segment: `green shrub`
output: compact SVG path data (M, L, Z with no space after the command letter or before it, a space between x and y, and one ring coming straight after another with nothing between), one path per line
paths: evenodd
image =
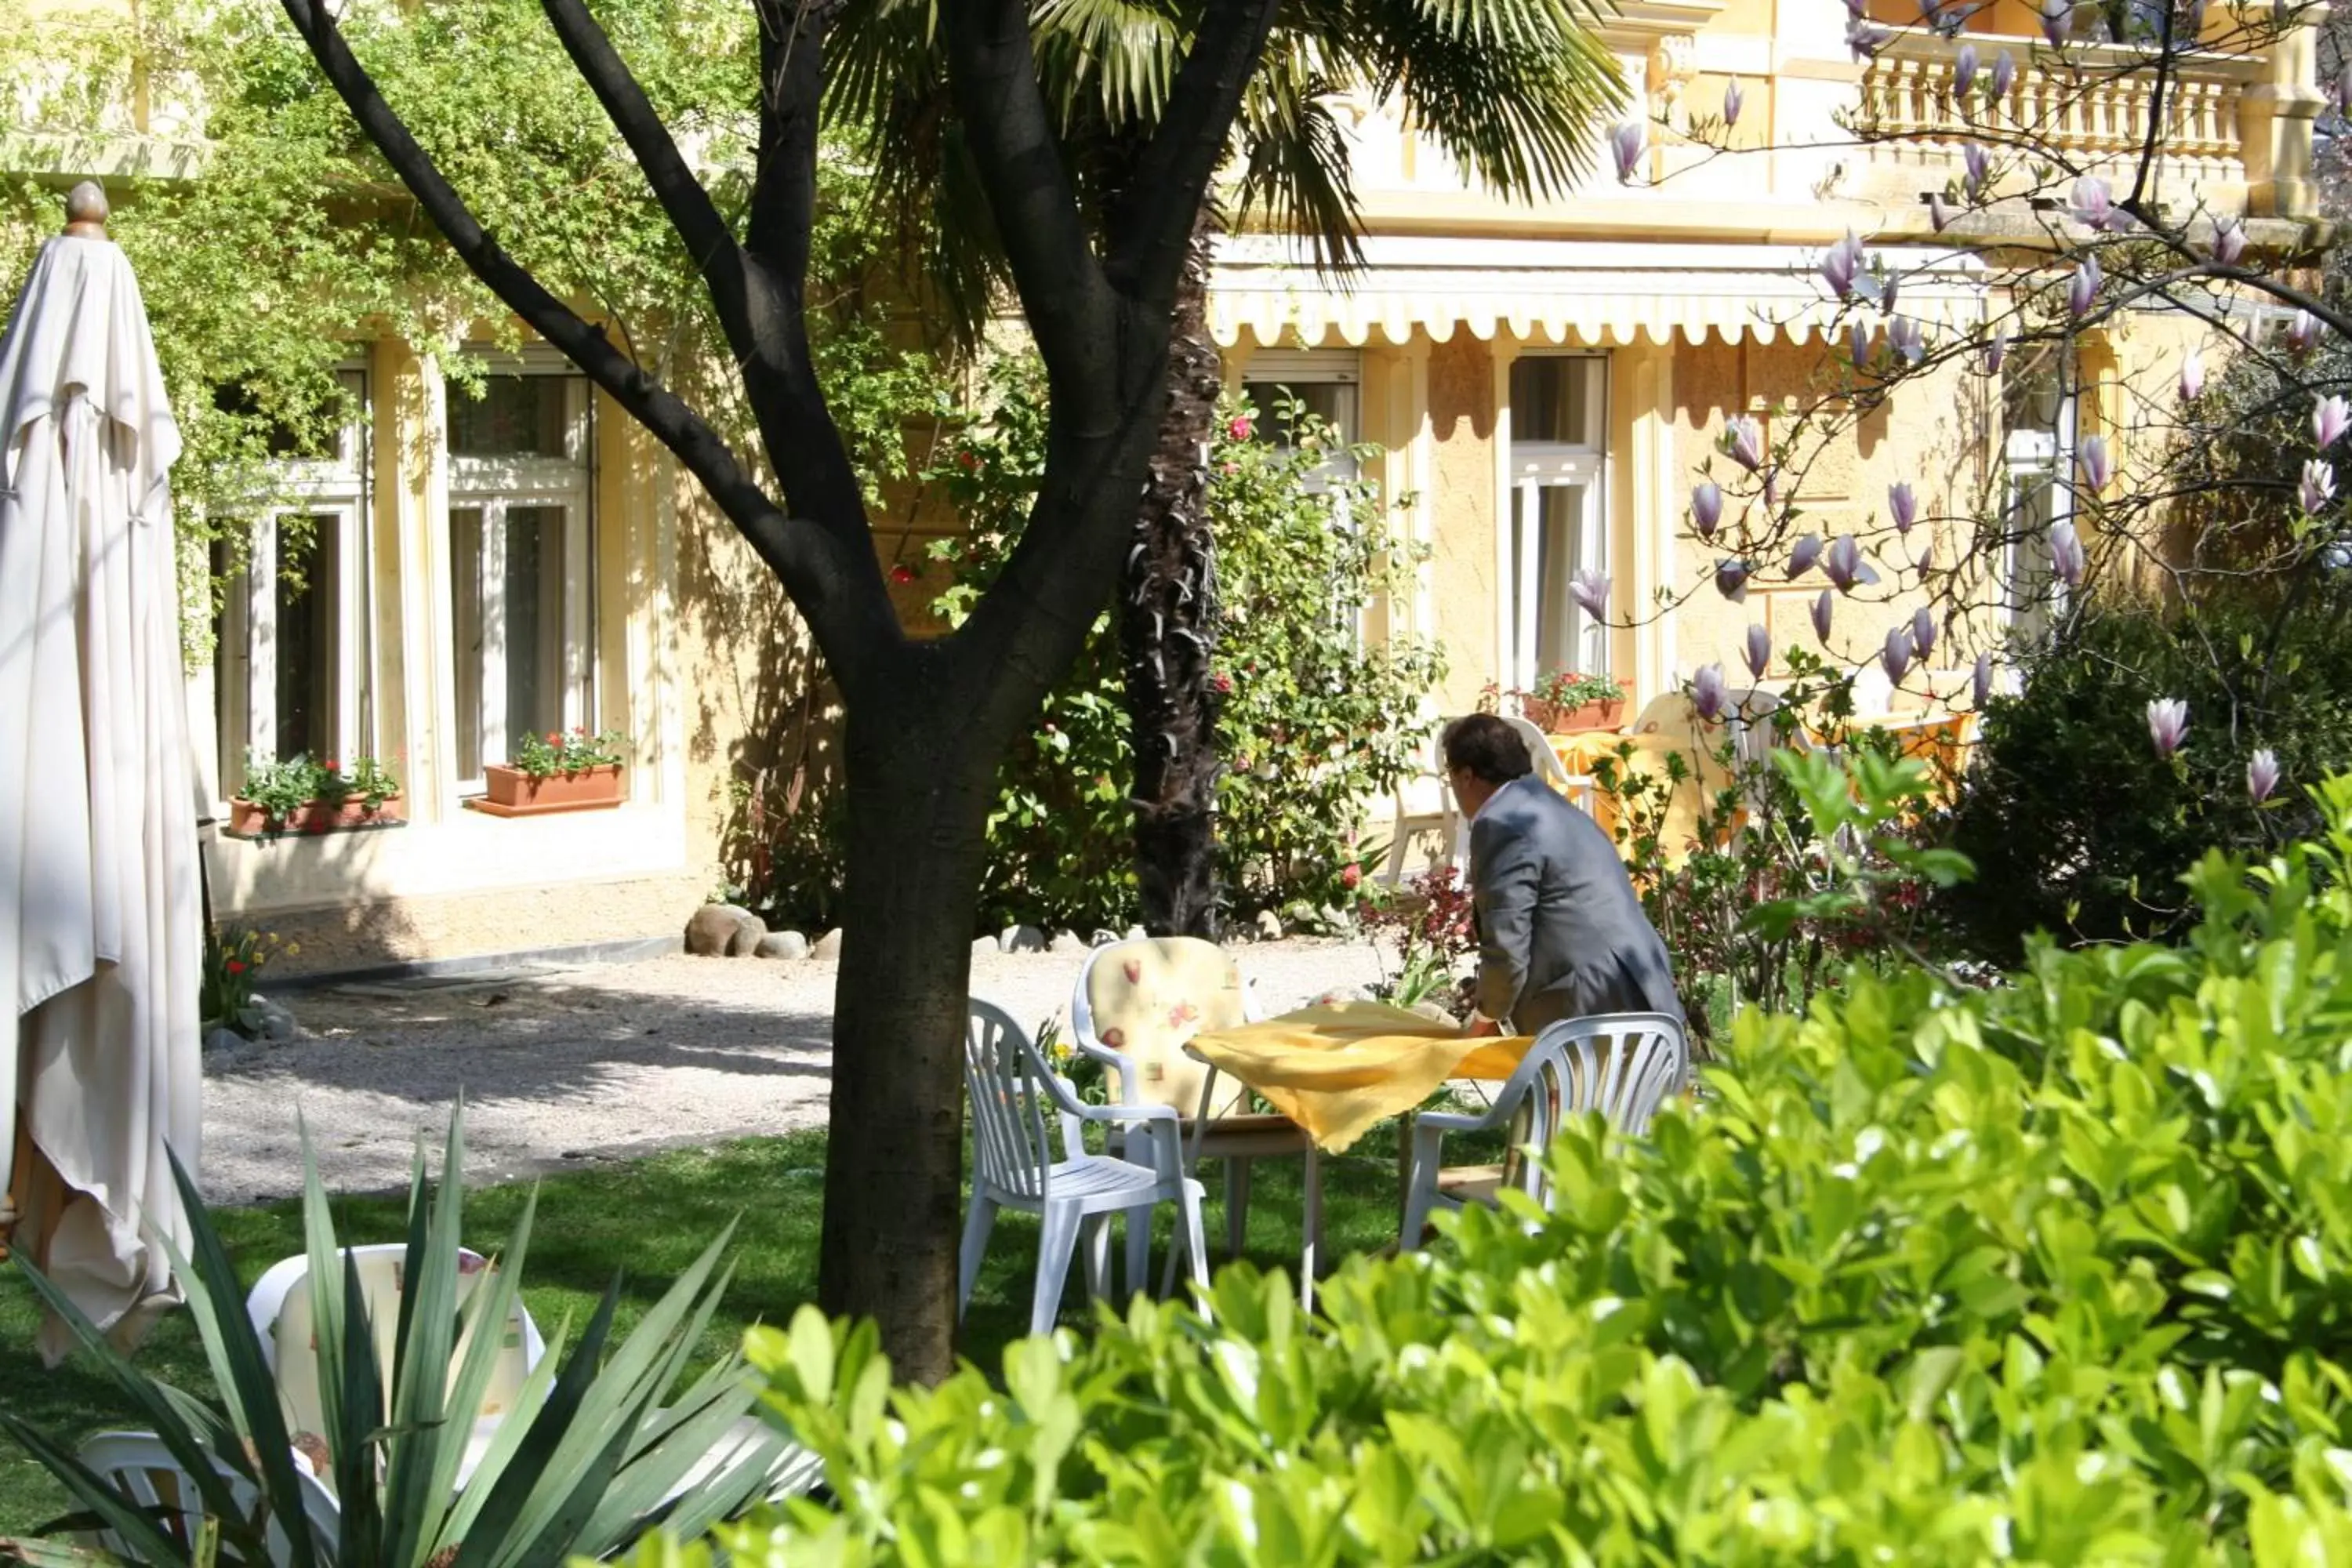
M1390 552L1379 500L1367 486L1316 480L1336 447L1332 429L1295 406L1283 410L1296 447L1279 447L1247 437L1246 409L1216 426L1208 504L1217 543L1218 673L1223 695L1217 743L1228 767L1219 784L1217 829L1226 899L1241 914L1303 900L1318 906L1350 904L1360 876L1354 834L1366 803L1410 773L1427 729L1413 715L1440 667L1433 648L1411 639L1364 640L1357 628L1365 607L1410 576L1411 560ZM990 827L991 858L982 923L1123 928L1135 916L1129 731L1117 631L1106 610L1072 673L1049 697L1035 732L1007 757ZM943 620L958 625L1012 551L1032 504L1044 461L1045 412L1030 376L1013 375L1002 386L995 408L928 478L951 501L969 531L932 548L950 577L937 603Z
M2036 930L2086 942L2168 935L2189 917L2179 878L2209 846L2255 852L2314 827L2300 785L2352 763L2352 640L2341 635L2352 589L2315 576L2288 612L2273 605L2223 601L2187 614L2133 605L2103 608L2069 625L2050 649L2030 665L2021 694L1991 702L1952 825L1952 841L1980 870L1948 906L1970 945L1994 962L2012 963ZM2150 738L2147 704L2168 697L2189 703L2188 740L2173 759L2158 758ZM2247 763L2257 747L2273 751L2285 782L2265 808L2248 796Z
M802 1501L713 1538L739 1562L867 1563L1570 1562L1606 1564L2313 1563L2352 1560L2352 779L2324 787L2326 837L2254 869L2210 855L2195 873L2200 920L2184 947L2035 948L2011 986L1966 991L1924 971L1855 973L1798 1016L1742 1014L1701 1110L1669 1109L1643 1144L1612 1144L1595 1122L1571 1128L1549 1152L1556 1204L1469 1211L1433 1251L1400 1259L1352 1258L1321 1293L1327 1317L1301 1317L1284 1281L1236 1267L1218 1276L1209 1315L1147 1301L1093 1334L1015 1342L996 1385L972 1367L933 1390L893 1389L872 1332L803 1315L748 1342L774 1411L826 1458L833 1504ZM701 1563L700 1551L647 1545L640 1563Z

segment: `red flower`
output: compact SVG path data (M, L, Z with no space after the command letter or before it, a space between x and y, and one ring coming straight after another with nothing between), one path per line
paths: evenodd
M226 961L226 969L230 974L241 974L246 972L247 965L241 960L232 958Z
M899 563L892 566L889 573L889 579L892 583L902 585L911 584L917 580L919 574L913 567L904 563Z
M1231 438L1235 441L1246 441L1252 438L1254 428L1252 420L1244 416L1236 416L1229 422L1228 432Z
M1234 683L1229 675L1221 672L1214 675L1212 679L1213 688L1219 695L1229 695L1234 689Z
M549 731L546 736L547 742L551 745L562 745L562 737L559 731Z
M1352 890L1360 886L1362 875L1360 865L1350 864L1341 868L1340 879L1343 888Z
M976 470L979 466L979 459L976 453L968 449L958 453L957 462L968 471Z
M336 759L329 758L323 763L323 766L326 771L332 773L340 771L340 763Z

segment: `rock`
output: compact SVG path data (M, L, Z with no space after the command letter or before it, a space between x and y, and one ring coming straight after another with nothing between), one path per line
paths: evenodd
M1045 935L1039 928L1026 925L1007 927L1000 937L1000 951L1010 953L1040 952L1045 951L1047 946Z
M247 1043L243 1036L226 1026L215 1026L205 1033L202 1041L202 1048L205 1051L223 1051L239 1049Z
M843 943L843 931L837 928L823 934L814 943L811 955L819 960L838 960L841 954Z
M1284 933L1283 924L1279 917L1272 910L1263 910L1257 914L1255 924L1256 936L1259 941L1271 942L1280 941Z
M284 1043L295 1039L299 1032L293 1014L284 1006L263 995L256 994L248 1002L246 1012L246 1022L253 1039L273 1043Z
M750 911L733 904L714 903L705 905L690 919L686 929L686 948L689 953L701 956L752 956L767 933L763 922Z
M975 959L1000 954L1003 951L1000 939L993 937L984 937L975 940L972 948L972 955Z
M1142 925L1135 925L1129 928L1125 933L1123 940L1131 941L1139 941L1148 939L1148 932Z
M1055 954L1082 954L1089 951L1088 944L1073 931L1066 930L1054 934L1047 950Z
M761 959L797 960L807 957L811 951L811 944L803 934L796 931L785 931L767 934L756 944L755 954Z
M1325 931L1335 934L1343 933L1353 930L1356 922L1355 911L1344 906L1335 904L1323 907L1318 912Z

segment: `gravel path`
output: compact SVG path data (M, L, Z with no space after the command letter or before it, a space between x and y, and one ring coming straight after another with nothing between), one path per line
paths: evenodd
M206 1058L203 1184L214 1203L248 1203L295 1194L301 1187L299 1127L306 1122L329 1190L363 1192L404 1187L418 1131L437 1150L458 1092L467 1100L467 1179L476 1184L690 1144L822 1125L827 1091L835 967L830 962L695 959L682 955L446 989L341 988L286 994L305 1037L215 1053ZM1365 943L1298 941L1246 947L1240 960L1269 1013L1293 1008L1328 988L1369 984L1380 974L1375 953ZM1026 1023L1065 1013L1083 955L982 955L975 957L971 989Z

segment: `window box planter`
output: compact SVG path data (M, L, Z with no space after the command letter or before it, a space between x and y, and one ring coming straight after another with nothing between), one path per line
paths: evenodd
M1622 698L1596 700L1572 709L1530 698L1522 700L1525 717L1550 734L1565 734L1619 729L1625 703Z
M487 794L467 803L475 809L497 816L521 816L614 807L621 804L623 764L614 763L535 776L508 764L488 764L485 769Z
M371 807L362 797L352 796L332 804L314 798L291 810L283 819L273 819L264 805L240 797L230 801L231 816L226 831L230 837L251 839L311 836L405 826L404 796L395 794Z

